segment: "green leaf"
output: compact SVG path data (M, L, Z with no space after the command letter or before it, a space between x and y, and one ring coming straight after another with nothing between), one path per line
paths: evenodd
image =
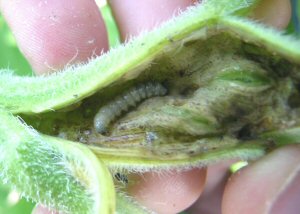
M30 214L34 207L34 204L31 202L27 201L23 198L24 199L20 198L20 194L16 191L15 190L11 190L6 186L1 184L0 187L0 213L11 214Z
M31 128L27 126L7 112L1 109L0 114L1 121L6 121L0 125L0 149L1 155L0 159L1 177L4 181L18 190L26 197L33 199L34 201L45 205L50 208L68 213L112 213L115 207L114 190L111 175L101 161L97 159L91 151L84 146L79 144L61 140L51 137L41 135Z
M132 197L125 194L126 193L118 192L116 196L117 196L117 202L116 213L119 214L148 214L153 213L148 210L140 205Z
M261 135L261 138L267 140L277 142L275 143L281 146L291 144L296 144L300 143L300 127L294 127L294 128L279 130L267 132Z
M89 146L89 148L113 170L118 170L139 171L141 172L155 170L160 170L181 169L195 167L203 167L221 160L236 158L241 160L256 159L264 155L268 145L264 145L263 143L256 143L252 141L242 143L235 139L227 137L220 139L220 137L209 138L198 140L192 143L185 143L183 142L179 144L172 143L165 145L153 146L149 148L145 147L126 146L114 147L108 145L107 147L99 146Z
M299 40L298 40L293 37L285 35L281 32L273 28L260 24L254 22L250 20L242 18L230 16L225 16L227 17L222 17L221 22L228 30L235 34L236 34L248 43L254 43L258 44L262 49L266 49L275 55L279 55L295 62L299 64L300 62L300 44Z
M112 213L115 209L115 191L111 176L107 167L113 172L120 170L135 171L154 171L174 169L180 170L206 166L222 160L236 158L243 160L256 159L282 144L296 143L297 131L289 131L282 133L282 127L292 130L300 124L298 108L289 105L289 98L294 94L299 95L299 82L300 46L298 41L273 29L241 17L250 12L256 1L234 0L208 0L192 8L153 31L142 35L115 49L86 63L67 67L63 71L48 76L32 77L18 77L8 69L3 69L0 73L0 119L4 122L0 124L0 166L1 178L30 198L53 209L69 213ZM92 124L93 117L100 107L112 101L125 90L145 81L158 81L166 85L169 91L167 96L150 98L133 111L111 124L108 135L102 135L96 132ZM143 213L143 209L121 195L117 195L117 209L134 213ZM87 142L86 146L73 141ZM117 103L116 107L123 108L122 104Z
M30 66L18 48L14 38L5 21L2 15L0 14L0 48L1 46L0 53L0 68L9 68L11 72L12 70L16 75L27 76L32 76L33 74Z
M117 25L113 17L111 9L109 6L110 5L106 5L100 8L100 9L105 23L109 41L109 47L112 48L117 46L120 45L120 37Z
M45 77L32 77L22 78L11 75L9 70L3 70L0 73L0 84L1 88L0 95L0 103L6 108L15 113L35 113L62 108L89 96L104 87L121 78L130 79L135 76L137 76L141 69L148 67L155 58L160 56L161 52L166 49L172 48L173 50L181 46L184 41L188 40L189 36L193 36L206 37L200 29L216 25L219 18L233 12L235 7L240 8L245 8L249 6L251 1L237 0L230 4L225 1L208 1L196 7L192 7L186 12L179 17L168 22L156 30L143 35L130 42L123 46L113 49L108 53L94 59L87 63L69 67L58 73ZM199 28L199 33L193 32ZM118 63L114 62L118 59Z
M219 81L228 81L229 84L235 84L244 86L249 87L255 87L264 86L269 87L272 81L266 76L264 76L258 73L241 71L239 70L235 70L237 71L226 72L219 75L215 78Z

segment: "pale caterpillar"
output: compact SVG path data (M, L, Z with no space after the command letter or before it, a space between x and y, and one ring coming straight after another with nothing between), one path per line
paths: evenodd
M94 118L94 126L97 132L103 134L107 133L107 127L116 117L120 116L122 112L127 112L130 107L134 107L141 102L146 99L156 96L162 96L167 93L167 89L159 83L148 82L148 83L137 86L122 94L106 105L100 108L100 109L97 113Z

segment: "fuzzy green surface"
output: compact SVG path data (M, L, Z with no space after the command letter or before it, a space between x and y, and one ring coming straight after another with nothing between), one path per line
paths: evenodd
M45 111L49 111L67 106L80 100L94 93L104 87L121 78L129 79L133 77L144 68L148 67L153 59L158 56L161 51L171 44L173 40L180 40L198 29L215 25L222 17L237 11L239 12L250 6L252 1L244 1L240 0L232 1L229 5L227 1L219 1L211 0L195 7L192 7L177 18L175 18L163 25L158 29L140 36L124 45L120 46L97 58L91 60L85 64L81 64L70 67L61 72L49 76L37 77L20 77L9 74L9 70L3 70L0 73L0 105L14 113L36 113Z
M51 111L74 104L117 81L127 81L134 78L146 68L150 67L155 58L159 58L165 50L178 48L189 39L205 39L209 36L226 31L238 38L266 49L275 55L282 57L296 64L300 64L300 42L266 26L232 15L243 15L255 1L238 0L234 1L222 0L206 0L203 4L191 8L179 17L168 22L155 31L144 34L124 45L120 46L101 56L91 60L85 64L75 65L55 74L39 77L22 77L16 76L6 69L0 72L0 107L5 108L0 110L0 118L2 122L0 126L0 166L2 179L22 192L24 196L44 204L49 207L71 213L95 213L113 213L115 206L115 195L111 176L106 167L114 171L120 170L137 171L180 169L203 166L225 159L235 158L246 159L255 159L263 155L269 147L267 143L269 139L275 140L278 145L290 143L299 143L294 140L299 137L297 128L287 131L268 133L257 142L250 142L242 144L238 140L227 138L223 140L211 138L203 141L208 145L199 145L194 148L187 146L186 152L168 153L169 147L161 147L161 153L141 148L105 148L81 145L77 143L40 134L20 120L11 114L24 113L34 114L40 112ZM270 83L269 79L255 73L249 74L233 71L216 77L216 85L231 84L252 89L266 86ZM118 195L119 207L123 207L131 211L141 209ZM199 117L196 123L209 130L213 130L216 126L211 126L204 117ZM193 156L191 152L197 151Z
M79 144L72 144L62 141L58 141L54 138L48 137L44 137L31 128L20 122L16 117L0 109L0 119L7 122L0 124L0 147L1 155L0 162L1 172L0 176L3 181L21 192L23 196L45 205L56 210L61 210L67 213L111 213L114 209L114 191L111 176L104 165L85 147Z
M220 20L220 24L225 26L226 29L236 34L244 40L250 43L258 44L261 48L265 48L275 55L279 55L292 61L300 65L300 40L295 38L291 36L284 35L283 32L279 32L273 28L266 26L262 24L256 23L250 20L231 16L226 16Z
M141 206L135 199L130 196L126 195L125 193L119 192L118 192L116 196L117 196L117 201L116 214L151 214L152 212Z
M265 133L261 136L261 138L269 140L273 140L277 142L279 145L283 146L289 144L295 144L295 143L299 144L300 142L300 127L295 127L293 128L276 131L273 131Z
M17 44L12 34L12 32L10 32L9 28L3 17L0 12L0 36L1 34L0 41L0 68L9 68L13 70L14 74L22 76L31 76L34 74L33 73L29 64L21 53L17 46Z
M101 158L112 170L127 170L131 172L136 172L157 171L178 169L190 169L196 167L205 167L216 163L221 160L228 160L234 158L242 160L253 160L262 157L266 153L264 147L259 145L249 145L244 147L236 148L230 148L214 152L210 152L207 154L200 154L197 156L192 157L188 156L184 157L172 157L161 159L160 160L160 156L152 156L148 154L147 157L141 155L137 156L131 156L131 154L127 156L123 155L117 155L113 153L113 151L106 152L101 151L97 148L93 149L93 152ZM125 150L120 152L126 152Z

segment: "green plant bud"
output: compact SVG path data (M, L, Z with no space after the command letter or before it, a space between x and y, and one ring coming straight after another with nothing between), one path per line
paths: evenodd
M168 170L185 170L194 167L202 167L227 159L255 160L278 146L299 143L300 107L300 41L268 27L245 18L258 1L244 0L208 0L196 5L154 30L139 36L86 63L68 67L59 72L48 76L32 77L18 77L5 68L0 73L0 155L1 178L22 192L24 196L46 205L53 209L69 213L114 213L116 203L118 213L147 213L148 211L122 193L118 193L115 200L115 188L113 184L112 174L136 172ZM126 176L114 181L126 185Z

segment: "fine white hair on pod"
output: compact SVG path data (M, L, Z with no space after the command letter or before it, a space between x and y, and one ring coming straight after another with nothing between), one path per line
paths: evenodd
M97 132L103 134L107 133L107 129L109 124L124 112L128 111L129 107L134 107L144 100L152 97L165 95L167 92L167 90L161 83L153 82L143 84L139 85L129 90L123 94L117 97L113 100L99 109L97 113L94 118L94 126Z

